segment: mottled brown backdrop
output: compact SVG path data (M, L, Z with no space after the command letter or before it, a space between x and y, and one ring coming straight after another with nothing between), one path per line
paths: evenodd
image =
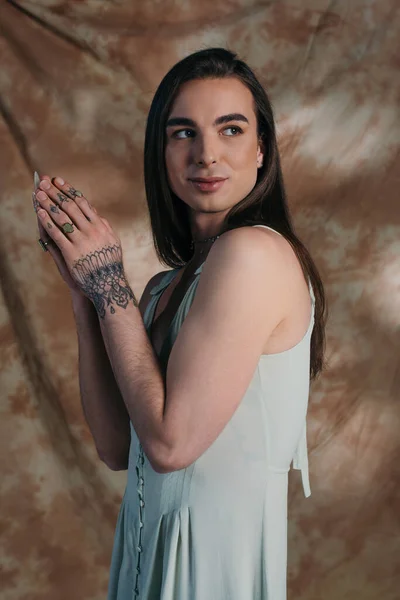
M150 101L161 78L174 63L194 50L220 45L237 51L256 71L270 94L275 110L289 201L297 231L312 253L324 279L330 310L327 337L328 371L312 385L308 426L312 496L305 500L298 471L291 472L289 494L288 600L398 600L400 593L400 413L399 397L400 231L399 179L400 19L398 0L272 0L185 0L143 1L2 0L0 7L0 251L1 420L0 593L1 600L100 600L105 598L114 528L127 474L110 472L99 460L81 410L77 372L77 341L69 294L51 258L40 250L31 197L34 171L64 177L88 196L121 236L129 279L138 297L150 276L162 269L153 250L144 192L142 163L145 121Z

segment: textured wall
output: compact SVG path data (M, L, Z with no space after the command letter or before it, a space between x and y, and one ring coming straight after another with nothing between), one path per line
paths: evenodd
M112 473L98 460L80 405L77 371L77 342L69 295L49 254L41 252L31 198L33 171L63 176L85 193L121 236L128 277L138 297L150 276L160 270L152 244L143 186L142 155L146 114L155 89L168 68L188 53L209 46L221 45L234 50L255 69L270 94L275 109L286 184L295 225L322 272L330 308L326 342L330 369L312 385L308 425L312 496L305 500L297 472L291 473L289 495L288 600L394 600L400 597L400 421L399 388L400 240L399 3L395 0L360 0L328 2L323 0L199 2L195 0L136 1L46 0L4 2L0 3L0 327L1 569L0 597L5 600L99 600L105 597L114 527L127 473Z

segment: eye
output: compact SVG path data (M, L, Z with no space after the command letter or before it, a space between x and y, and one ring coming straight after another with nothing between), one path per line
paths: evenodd
M243 133L243 131L240 127L236 126L230 126L224 129L224 131L225 131L229 129L231 130L235 130L240 133L239 134ZM231 135L227 137L234 137L238 134L234 134L233 136Z
M186 139L187 136L182 136L177 134L188 133L194 133L193 130L189 129L181 129L183 130L178 130L174 132L173 131L172 137L179 139Z

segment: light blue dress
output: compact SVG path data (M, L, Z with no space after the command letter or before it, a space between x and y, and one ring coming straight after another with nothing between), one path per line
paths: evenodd
M166 474L158 474L152 469L132 426L127 485L117 521L109 581L108 600L286 600L287 562L287 506L288 472L293 461L293 468L301 469L305 497L310 496L306 433L306 418L309 394L310 340L314 323L314 295L310 284L312 310L308 328L302 340L289 350L277 354L261 355L252 380L237 409L219 436L197 460L185 469ZM165 360L192 303L204 263L196 271L196 277L186 294L175 316L160 354L160 360ZM145 328L149 329L159 296L177 273L173 270L166 273L159 284L151 290L152 297L144 316Z

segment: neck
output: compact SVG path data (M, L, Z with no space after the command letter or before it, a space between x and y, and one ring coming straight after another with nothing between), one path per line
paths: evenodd
M191 265L198 265L204 262L214 242L215 242L216 236L214 236L209 239L205 240L207 241L202 241L198 240L193 242L193 248L194 252L192 257L190 260Z

